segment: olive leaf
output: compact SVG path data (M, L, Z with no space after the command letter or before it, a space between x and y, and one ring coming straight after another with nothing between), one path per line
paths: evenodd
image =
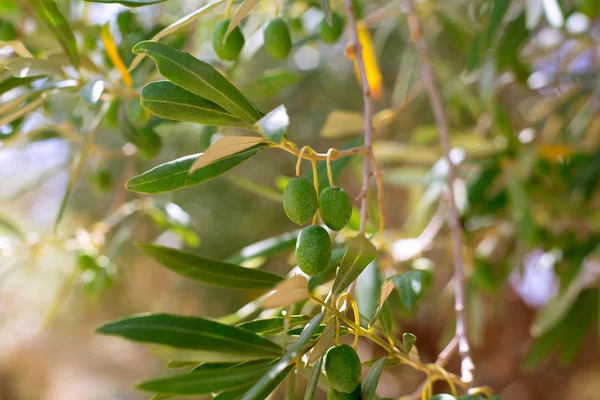
M245 0L241 5L236 11L234 15L229 24L225 34L224 40L226 40L229 35L239 24L244 17L249 14L250 11L258 4L259 0Z
M266 297L263 303L263 307L268 308L277 308L295 304L308 298L309 291L308 288L308 281L303 275L294 275L280 283L275 287L273 293Z
M160 73L173 83L197 95L212 101L248 123L252 124L262 117L262 113L256 109L236 87L210 65L195 58L191 55L159 42L145 41L137 44L132 51L138 54L145 54L154 59Z
M284 279L279 276L271 273L256 269L247 268L232 264L222 262L205 258L178 250L154 244L142 244L141 247L144 252L158 262L167 268L185 277L211 285L225 288L245 290L256 289L269 289Z
M347 240L347 248L338 271L333 285L332 292L335 295L339 295L359 276L369 263L373 261L377 254L377 250L373 244L362 235L354 237Z
M110 4L120 4L129 7L133 8L156 4L161 3L168 0L83 0L87 2Z
M235 116L215 103L186 90L168 81L160 81L147 84L142 90L140 104L153 114L159 117L171 120L190 122L206 125L215 126L230 126L251 129L251 125Z
M135 192L148 194L172 191L201 183L220 175L228 171L268 147L268 143L259 143L240 152L221 158L210 164L198 169L190 174L189 171L193 163L203 154L197 154L184 157L162 164L140 175L133 177L126 183L126 187L130 190Z
M412 270L389 278L389 280L393 282L400 295L401 304L407 312L412 313L415 309L417 301L421 298L429 282L429 275L424 270Z
M281 251L294 248L295 246L299 230L288 232L262 240L247 246L242 249L237 253L229 257L226 261L234 263L240 263L247 260L258 257L268 257Z
M324 16L326 21L329 26L332 26L331 6L330 0L321 0L321 5Z
M309 358L306 365L310 365L318 359L333 345L334 341L335 334L337 322L336 321L336 317L331 317L327 323L324 329L312 350Z
M320 357L313 366L305 391L304 400L313 400L321 373L321 370L324 357Z
M284 331L287 317L274 317L245 322L237 325L237 327L242 328L251 332L266 335L271 335L278 334ZM309 321L310 317L303 315L293 315L289 317L288 328L291 328L299 325L303 325Z
M361 395L361 399L366 400L374 400L378 398L376 395L376 391L382 371L385 365L387 357L382 357L375 362L370 368L362 384Z
M281 105L262 117L255 125L260 133L271 142L275 144L280 144L285 137L289 124L289 118L285 106Z
M190 169L190 174L201 168L205 167L219 160L236 154L246 150L254 146L265 142L264 138L260 137L246 136L227 136L220 139L210 146L192 165Z

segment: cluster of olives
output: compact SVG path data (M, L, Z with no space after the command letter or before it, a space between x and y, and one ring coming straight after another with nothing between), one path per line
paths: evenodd
M226 39L225 38L231 19L226 19L218 22L213 31L212 43L215 51L220 59L230 61L235 61L238 57L245 43L245 39L241 30L238 25L230 32ZM264 47L268 54L274 58L279 59L285 59L291 51L292 45L290 31L288 25L284 19L280 18L275 18L268 23L264 29ZM323 42L332 44L336 42L342 34L344 26L344 20L339 14L334 12L332 15L332 23L331 27L323 18L319 26L319 31L320 37Z
M328 400L358 400L361 396L361 387L360 383L361 375L361 362L355 350L350 345L342 344L329 349L326 355L325 362L325 370L330 386L328 393Z
M312 181L305 177L299 177L289 181L285 188L283 198L284 209L289 219L300 225L306 224L312 220L318 208L321 218L326 226L335 231L341 230L348 222L352 213L352 203L350 197L341 187L335 186L324 189L318 197ZM303 272L311 276L317 276L323 273L327 267L331 257L332 247L328 232L321 225L312 225L303 229L298 237L296 247L296 256L298 265Z

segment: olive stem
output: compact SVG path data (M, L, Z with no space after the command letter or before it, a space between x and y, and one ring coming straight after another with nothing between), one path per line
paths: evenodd
M448 124L439 90L436 84L427 47L420 22L415 12L413 0L408 0L408 23L411 38L417 50L421 66L421 73L424 85L429 97L430 103L439 131L440 140L445 158L448 166L447 183L447 190L449 202L449 214L448 223L452 239L454 260L454 278L456 287L455 300L456 324L456 332L455 336L458 342L458 347L461 358L461 375L463 381L469 383L473 381L473 374L474 366L471 356L470 345L468 340L466 319L464 277L462 252L463 250L462 235L458 212L456 205L454 193L454 186L456 179L455 167L450 158L451 148Z
M327 153L327 158L326 162L327 170L327 174L329 182L330 187L334 187L334 182L333 175L331 167L331 156L338 151L334 148L330 148Z

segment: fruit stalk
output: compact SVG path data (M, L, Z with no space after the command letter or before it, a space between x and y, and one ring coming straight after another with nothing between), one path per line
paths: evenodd
M452 240L454 261L456 328L455 336L458 342L459 353L461 357L461 375L464 382L469 383L473 381L473 375L474 365L471 358L470 346L468 341L465 306L465 295L463 261L462 254L463 248L461 228L453 190L456 176L455 167L450 158L451 149L448 125L440 94L434 78L429 57L426 43L423 37L423 31L415 11L413 0L408 0L408 21L411 38L417 50L420 63L423 82L428 95L434 116L439 129L440 141L448 167L447 186L447 193L449 205L449 214L448 223Z

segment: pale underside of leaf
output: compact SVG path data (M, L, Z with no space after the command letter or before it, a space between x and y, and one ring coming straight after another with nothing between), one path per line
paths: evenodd
M237 9L235 14L231 20L225 35L224 40L226 40L228 36L239 24L244 17L249 14L250 11L258 4L259 0L245 0L243 4Z
M308 286L308 280L301 275L295 275L280 283L275 287L273 293L266 298L263 303L263 307L268 308L274 308L283 307L297 303L307 298L309 293Z
M196 160L192 165L189 172L190 174L199 169L225 157L232 155L247 149L265 141L265 139L261 137L243 136L227 136L220 139L212 145L199 157Z

